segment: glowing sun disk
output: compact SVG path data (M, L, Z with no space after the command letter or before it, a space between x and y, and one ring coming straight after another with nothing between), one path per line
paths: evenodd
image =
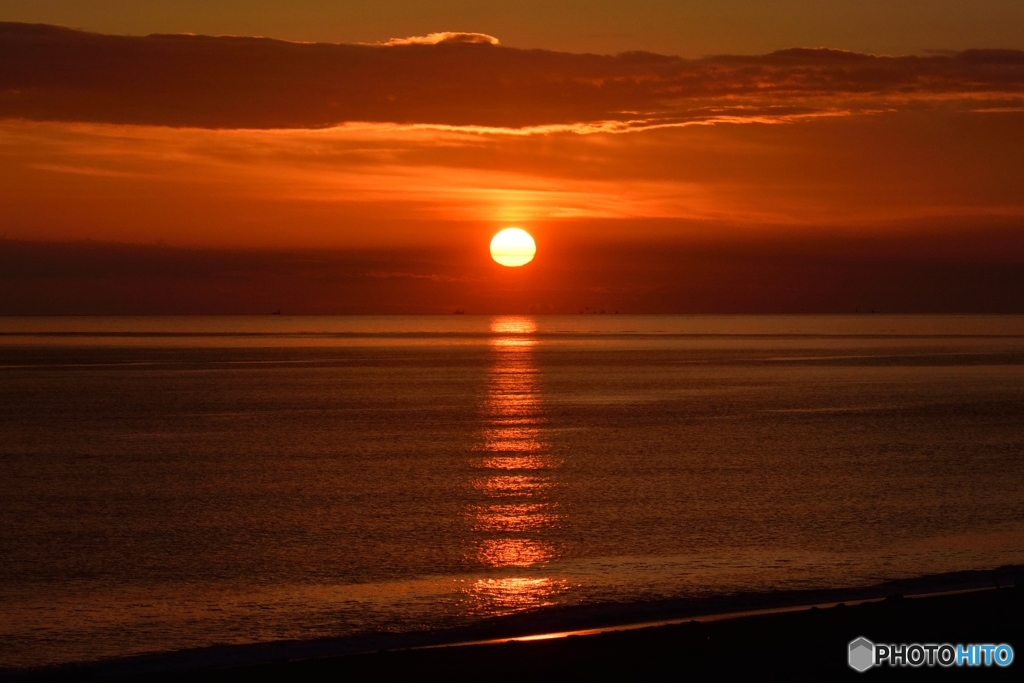
M536 246L532 237L525 231L519 228L511 227L502 230L495 235L490 244L490 252L493 259L502 266L516 267L524 265L533 260L536 252Z

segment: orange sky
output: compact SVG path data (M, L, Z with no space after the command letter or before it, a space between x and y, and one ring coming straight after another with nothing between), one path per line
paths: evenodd
M274 41L175 37L123 38L0 24L0 236L0 275L9 294L0 312L250 312L253 299L301 312L571 310L586 307L651 311L840 311L862 307L910 310L1024 310L1016 285L1024 282L1024 52L986 50L892 59L825 50L794 50L762 56L689 60L648 54L600 56L496 47L475 36L421 46L298 45ZM503 272L485 257L492 233L517 224L537 237L539 257L519 274ZM139 259L162 263L166 273L130 265Z

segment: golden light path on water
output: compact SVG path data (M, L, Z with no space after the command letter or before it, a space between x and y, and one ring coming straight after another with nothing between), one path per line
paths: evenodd
M475 537L474 556L469 559L501 576L478 579L469 589L475 613L498 614L550 605L557 594L567 589L567 582L537 575L535 571L558 557L558 548L549 533L565 523L556 496L558 488L552 473L562 464L552 456L550 445L545 439L546 422L536 357L536 323L527 317L500 317L491 321L490 349L492 358L481 414L483 425L473 465L484 473L471 483L480 498L469 512Z

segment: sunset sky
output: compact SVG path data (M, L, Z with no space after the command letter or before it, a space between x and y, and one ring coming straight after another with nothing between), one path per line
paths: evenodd
M587 308L635 312L1023 312L1024 294L1024 4L1017 2L574 2L375 2L164 2L0 2L0 76L0 314L103 313L318 313L573 312ZM509 225L523 227L537 239L537 259L518 270L499 267L486 254L491 236Z

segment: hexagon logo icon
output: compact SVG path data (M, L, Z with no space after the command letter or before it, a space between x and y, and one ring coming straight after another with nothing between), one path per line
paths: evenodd
M859 672L863 672L872 667L874 663L874 644L862 636L849 643L848 658L849 666Z

